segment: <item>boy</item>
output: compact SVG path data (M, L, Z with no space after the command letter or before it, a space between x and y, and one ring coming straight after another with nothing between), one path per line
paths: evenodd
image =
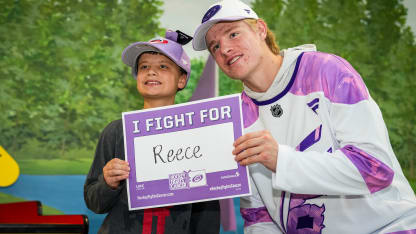
M127 195L125 180L129 175L130 167L125 160L122 121L116 120L109 124L103 131L97 146L94 160L84 186L84 197L88 208L97 213L108 213L98 233L126 233L145 234L156 233L160 234L167 233L219 233L219 201L213 201L134 211L128 211ZM137 90L143 97L145 109L175 104L174 103L176 92L183 89L186 85L190 75L191 70L189 58L181 46L189 42L192 38L180 32L167 31L166 38L153 39L148 42L137 42L130 45L123 51L122 58L123 62L132 68L133 77L137 79Z
M249 166L254 196L241 198L241 213L245 220L245 233L416 233L416 198L403 173L391 147L386 128L377 104L371 98L361 77L346 60L334 55L315 51L315 45L306 45L280 51L265 22L248 6L237 0L225 0L212 5L203 17L202 22L195 32L193 44L195 50L208 49L221 69L230 77L242 81L244 86L243 99L243 117L247 133L235 141L233 154L240 164Z

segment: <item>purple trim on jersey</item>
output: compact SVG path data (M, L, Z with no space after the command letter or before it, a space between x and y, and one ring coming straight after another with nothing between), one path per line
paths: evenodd
M306 104L310 107L311 107L311 108L315 113L316 115L317 113L316 111L319 107L319 98L316 98L314 99L310 102Z
M293 208L289 214L288 222L287 227L287 233L299 233L318 234L322 233L322 229L326 226L323 224L324 220L325 205L319 206L312 204L306 204L299 207Z
M269 222L273 222L273 221L266 208L267 207L260 207L258 208L241 208L240 211L241 215L244 220L244 227L247 227L257 223Z
M312 100L312 101L306 104L310 107L311 107L318 102L319 102L319 98L316 98Z
M274 97L268 100L262 101L258 101L254 99L252 99L255 104L259 106L266 105L270 104L275 102L284 96L291 88L294 83L299 66L301 60L304 53L302 53L298 56L295 68L293 73L291 79L286 87L282 92L278 94Z
M385 164L376 158L370 155L358 148L351 145L347 145L340 149L351 161L357 168L362 176L370 192L374 193L387 187L391 184L394 175L394 171Z
M327 152L332 153L332 147L330 147L327 151Z
M242 102L242 106L243 120L244 128L246 128L250 126L258 119L259 115L259 107L253 103L252 99L249 98L245 92L242 92L241 96Z
M335 55L318 52L305 52L298 69L296 78L290 92L295 95L304 96L314 92L322 92L332 103L354 104L363 100L367 100L369 96L367 89L361 77L347 61L342 58Z
M286 192L282 191L281 196L282 197L280 207L280 222L281 226L284 231L285 232L286 232L286 228L284 224L283 217L284 216L283 212L284 204L285 197L285 193Z
M290 203L290 209L301 205L305 203L306 200L308 200L320 197L323 195L302 194L291 194Z
M413 230L407 230L394 232L386 233L387 234L416 234L416 229L411 229Z
M305 204L306 200L312 199L320 197L320 195L296 194L291 194L289 205L289 209L287 221L287 233L321 233L323 228L326 226L323 224L324 220L325 205L320 206L313 204Z
M322 125L320 125L320 126L310 133L296 148L296 150L301 152L305 150L320 140L321 136L321 131Z
M318 104L314 106L313 105L312 110L316 113L317 113L316 110L317 108L318 110L319 104Z

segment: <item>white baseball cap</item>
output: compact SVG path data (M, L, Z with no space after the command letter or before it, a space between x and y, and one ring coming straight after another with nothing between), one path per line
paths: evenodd
M203 17L201 23L196 30L193 37L193 48L198 51L207 49L205 37L209 29L215 24L222 21L235 21L245 19L247 18L258 19L257 15L249 6L242 2L238 0L223 0L210 6Z

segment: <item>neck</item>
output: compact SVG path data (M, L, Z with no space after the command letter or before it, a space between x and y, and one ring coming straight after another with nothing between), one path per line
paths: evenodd
M164 106L173 105L175 100L174 97L173 98L159 99L161 98L155 99L144 99L144 104L143 109L146 109L160 107Z
M266 53L259 62L257 69L250 74L248 78L244 80L244 85L256 92L266 92L272 84L276 76L280 69L283 59L282 55L275 55L268 48Z

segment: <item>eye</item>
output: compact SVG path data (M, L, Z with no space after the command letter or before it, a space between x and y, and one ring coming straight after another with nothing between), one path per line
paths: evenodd
M162 69L167 69L169 67L163 64L161 64L160 67Z
M214 52L219 49L219 44L216 44L212 46L211 51Z
M140 65L139 68L139 70L143 70L148 68L148 65Z
M234 38L240 33L234 32L230 34L230 38Z

